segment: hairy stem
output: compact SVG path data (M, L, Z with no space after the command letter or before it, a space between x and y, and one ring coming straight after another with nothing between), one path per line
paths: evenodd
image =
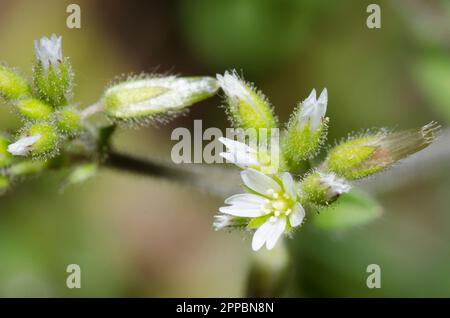
M89 106L82 110L81 115L83 119L85 119L89 117L102 111L103 109L103 105L100 103L96 103Z
M122 170L141 175L164 178L179 181L188 181L195 177L195 175L183 169L164 163L160 163L140 158L133 157L129 155L112 151L103 163L104 165L115 169Z
M102 164L107 167L140 175L167 179L179 182L189 186L193 186L199 190L220 197L228 196L239 191L239 175L232 169L215 166L187 164L177 165L172 163L155 161L150 159L138 158L111 150L106 159Z

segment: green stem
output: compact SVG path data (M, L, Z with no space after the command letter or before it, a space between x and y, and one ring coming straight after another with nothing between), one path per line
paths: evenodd
M178 165L166 162L159 162L149 159L139 158L126 154L121 153L111 150L101 164L112 169L129 172L139 175L166 179L179 182L215 196L224 197L239 192L239 186L240 182L239 175L234 169L225 168L214 165L206 165L186 164Z
M142 175L169 179L184 182L196 177L194 174L173 165L170 165L166 163L158 163L154 161L134 157L113 151L107 156L107 158L102 164L108 167L119 170L126 171L137 174Z

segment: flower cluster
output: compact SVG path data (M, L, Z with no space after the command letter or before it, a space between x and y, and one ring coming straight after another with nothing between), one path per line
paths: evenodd
M438 127L434 122L419 129L400 132L390 132L383 130L370 134L350 138L331 149L323 163L314 168L310 160L317 154L325 140L329 119L325 116L328 100L328 93L325 88L318 98L314 89L310 95L294 109L291 117L282 133L280 144L271 144L270 147L280 149L276 153L280 155L278 166L264 164L265 153L261 153L260 148L237 141L224 138L219 139L228 150L220 155L241 169L241 177L245 193L233 195L224 201L227 206L219 208L219 214L215 216L214 228L218 230L226 228L243 228L254 232L252 243L253 250L258 250L265 245L268 250L272 249L283 235L291 233L302 224L305 218L305 209L319 209L328 206L337 200L340 195L350 191L352 180L363 178L389 167L395 162L426 147L434 140ZM267 99L250 84L246 83L234 71L216 76L225 95L232 121L237 127L263 129L278 127L277 120Z
M68 59L62 53L62 38L52 34L34 42L35 58L31 82L24 78L13 68L0 63L0 97L14 108L22 120L22 126L15 135L0 132L0 193L7 189L14 180L46 170L69 168L70 174L66 184L80 183L94 175L99 165L108 161L119 167L185 181L195 179L192 173L163 166L160 172L151 161L147 166L139 160L126 160L121 156L114 156L110 144L111 136L120 123L145 123L154 119L164 119L216 94L220 88L225 95L226 108L234 126L246 135L249 130L258 131L248 145L244 135L241 141L220 138L226 149L221 156L241 169L243 193L234 195L225 200L226 206L220 208L214 223L215 230L239 228L254 232L252 244L253 250L272 249L284 235L289 235L304 222L306 213L331 205L343 194L350 191L352 181L364 178L391 166L396 162L426 147L434 140L439 127L434 122L417 129L395 132L382 129L376 132L353 136L331 148L322 162L316 166L312 160L325 142L329 120L326 116L328 97L327 88L318 95L314 89L305 100L295 107L289 120L282 129L268 99L250 83L246 82L234 71L211 77L185 77L153 75L143 75L110 84L96 103L82 110L77 108L73 101L73 86L74 74ZM103 120L92 120L103 115Z
M0 191L7 189L13 179L42 171L50 166L48 159L52 158L59 154L60 147L64 142L69 141L80 135L82 128L82 119L79 111L71 104L71 99L73 84L73 75L69 61L62 54L62 38L53 34L50 38L44 37L34 43L36 58L33 65L33 79L29 82L14 69L5 65L0 65L0 95L20 116L22 120L22 128L13 136L6 133L1 133L0 162L0 176L1 180Z
M185 77L150 75L134 77L109 85L97 103L83 110L78 109L73 101L73 85L74 75L69 59L62 54L62 37L54 34L49 37L44 37L34 42L35 60L33 64L32 80L28 81L14 69L4 64L0 64L0 97L18 113L22 120L22 126L15 135L0 132L0 193L7 189L14 180L23 176L37 173L50 168L70 168L72 174L66 179L71 183L76 183L86 179L92 175L98 163L107 156L109 140L116 124L127 120L133 122L145 122L157 116L167 116L214 95L218 89L218 84L215 78L207 77ZM108 120L93 122L90 117L98 113Z

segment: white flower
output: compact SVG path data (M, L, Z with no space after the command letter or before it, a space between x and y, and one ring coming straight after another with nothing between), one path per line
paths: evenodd
M249 89L243 81L239 77L235 71L230 73L226 71L223 76L220 74L215 74L220 86L232 103L238 103L240 99L246 104L254 107L251 107L257 110L258 106L254 104L256 103L255 98L251 94Z
M289 173L285 172L278 177L271 177L253 169L248 169L241 172L241 177L245 186L253 192L251 193L236 194L226 199L225 203L230 205L218 209L222 214L234 217L249 218L249 223L252 219L259 218L262 223L257 229L254 234L252 242L252 247L255 251L260 249L264 244L269 251L274 247L280 237L286 231L288 223L292 228L299 226L302 222L305 216L305 212L302 206L297 200L297 190L292 177Z
M57 63L62 61L62 50L61 45L62 41L62 37L60 35L59 37L54 34L52 34L50 38L44 37L34 42L35 52L37 58L41 63L45 71L47 71L50 65L55 66Z
M328 186L331 192L332 196L338 195L343 193L347 193L352 187L346 182L344 178L340 178L333 173L320 173L320 181L327 186Z
M14 155L19 156L26 156L31 151L32 147L41 137L40 135L33 135L35 136L24 137L20 139L14 143L9 145L8 148L8 152L9 152Z
M259 165L258 158L258 154L256 150L241 142L226 138L220 136L219 141L223 143L227 149L227 152L220 153L220 156L241 168L245 168Z
M303 128L309 122L311 126L311 131L314 132L318 129L326 113L328 97L327 93L327 89L325 87L317 100L316 95L316 91L317 90L313 89L309 96L303 101L301 108L299 119L300 128Z
M255 149L249 146L244 143L227 138L221 137L220 136L219 141L223 143L227 149L227 152L220 153L220 156L242 169L251 168L270 174L276 173L278 169L277 165L278 161L277 158L269 158L269 156L276 155L280 154L277 152L271 153L270 150L266 157L262 148L259 152Z
M331 198L335 197L344 193L346 193L351 189L351 185L348 184L345 179L338 177L333 173L320 173L321 180L320 178L321 183L328 187L328 196Z

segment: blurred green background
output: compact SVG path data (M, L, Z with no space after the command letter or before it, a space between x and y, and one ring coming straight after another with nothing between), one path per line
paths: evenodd
M63 35L63 53L70 58L76 73L76 100L83 106L96 101L109 81L118 75L145 72L167 72L188 75L213 75L235 67L269 96L282 121L286 121L294 106L313 89L329 88L330 140L339 140L351 132L373 127L414 128L436 119L445 128L450 119L450 1L376 1L381 7L382 29L371 30L366 27L368 1L268 0L89 1L33 0L0 0L0 60L21 69L23 74L29 75L33 57L33 40L52 33ZM251 257L250 239L242 233L214 232L211 225L213 216L223 200L171 182L141 177L104 169L98 176L85 184L60 191L61 175L52 173L25 181L0 199L0 296L88 297L243 296ZM287 296L388 297L450 297L450 185L449 134L444 133L440 144L421 157L425 163L389 178L389 172L369 181L363 186L382 205L383 215L372 223L346 231L327 231L306 225L288 243L294 266ZM173 128L181 126L192 128L194 119L203 119L203 126L228 127L219 98L214 98L193 107L188 116L179 118L164 126L123 130L113 139L116 148L145 156L170 159L170 134ZM66 27L66 6L74 1L81 6L82 28L71 30ZM66 288L66 266L72 263L81 265L82 289ZM366 267L373 263L381 265L382 289L366 288ZM19 126L17 119L7 107L2 105L0 115L1 129L12 130Z

